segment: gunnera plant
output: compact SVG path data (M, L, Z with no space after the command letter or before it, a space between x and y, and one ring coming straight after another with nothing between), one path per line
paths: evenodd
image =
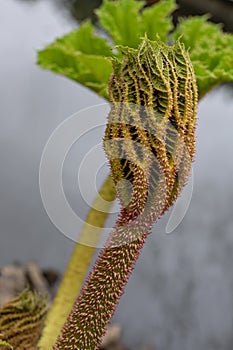
M154 223L174 202L187 181L195 150L195 134L197 103L210 89L224 81L233 81L233 36L223 33L220 26L209 23L207 16L193 17L182 20L175 29L172 23L172 12L177 8L175 0L164 0L146 9L143 2L134 0L104 0L97 12L100 28L108 35L107 39L88 21L81 24L79 28L50 44L38 54L38 62L42 67L64 75L91 89L110 102L110 107L103 145L110 164L111 174L104 183L100 192L106 200L113 201L116 192L121 205L121 210L117 221L108 240L83 288L79 294L82 283L94 250L77 243L54 303L49 313L39 347L43 349L95 349L99 347L103 335L143 245ZM95 226L103 227L107 217L106 213L91 208L87 218L88 223ZM84 225L81 235L87 234L88 228Z
M172 13L176 8L176 2L172 0L163 0L153 6L145 8L143 1L129 0L105 0L97 12L101 33L88 21L81 24L79 28L52 43L38 53L38 62L42 67L64 75L91 89L109 101L110 106L103 144L109 163L111 172L99 192L104 199L110 202L117 196L121 206L119 216L109 237L80 293L80 290L95 249L77 243L50 311L38 346L40 350L57 349L93 350L99 348L106 326L110 320L140 252L153 225L176 200L188 178L195 151L195 135L197 103L210 89L223 82L233 80L233 36L223 33L220 26L209 23L207 16L193 17L182 20L175 29L172 23ZM100 233L108 214L92 207L89 213L80 236L87 234L89 225L97 226ZM10 338L1 338L0 346L11 346ZM19 344L16 349L25 349Z
M26 289L16 298L12 300L0 308L0 349L2 350L15 349L36 350L38 341L41 335L42 330L47 312L47 305L45 297L41 298L37 293Z
M197 89L195 77L190 59L182 44L178 41L174 46L168 46L160 41L151 41L145 37L137 49L130 49L126 47L119 48L123 56L121 61L113 60L113 71L109 84L109 93L111 105L104 141L104 146L106 153L110 160L112 177L116 186L121 180L126 180L117 192L122 208L112 233L72 310L54 349L95 349L99 346L107 324L111 317L147 236L150 232L153 224L174 202L188 178L194 153L197 98ZM132 186L127 186L128 181Z

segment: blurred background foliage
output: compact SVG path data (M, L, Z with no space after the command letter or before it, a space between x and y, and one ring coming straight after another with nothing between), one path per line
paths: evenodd
M191 15L201 15L207 13L209 13L213 22L218 23L223 23L225 31L232 32L233 30L233 1L231 0L177 0L179 7L174 14L174 22L176 23L178 18ZM87 1L83 0L48 0L53 2L55 6L64 11L70 16L77 21L81 21L87 18L90 18L94 21L96 21L96 17L94 13L94 10L99 7L102 2L101 0L91 0ZM161 0L145 0L145 6L150 6L155 3ZM34 3L42 0L17 0L26 3Z

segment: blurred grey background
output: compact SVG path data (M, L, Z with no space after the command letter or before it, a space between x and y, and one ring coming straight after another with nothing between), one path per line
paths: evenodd
M153 350L233 350L233 188L232 184L233 170L232 154L233 148L232 132L233 128L233 93L232 88L224 86L213 91L200 102L198 111L197 152L194 168L194 189L191 203L188 211L180 226L170 235L165 235L165 228L169 215L163 217L155 227L143 250L117 309L114 320L122 324L124 331L124 342L132 349L138 349L144 344L150 345ZM50 221L43 207L40 196L38 180L40 158L45 144L53 130L64 120L72 114L83 108L104 102L92 92L65 78L40 69L36 64L36 51L73 28L77 27L76 19L84 18L91 13L91 6L84 10L88 2L79 2L81 7L76 7L76 16L70 1L45 1L7 0L0 3L0 49L1 53L0 76L0 109L1 113L0 146L1 171L0 182L0 265L16 262L22 263L30 259L37 261L43 267L52 267L63 272L74 244L57 230ZM82 145L72 149L64 168L64 186L67 196L76 212L84 219L88 209L83 203L77 184L77 170L83 155L88 148L88 137ZM232 9L232 3L225 1L211 1L215 8L215 20L221 17L220 10L216 11L217 6L229 6L227 13ZM100 141L104 130L97 130L95 135L91 135L90 143ZM187 0L181 11L195 10ZM87 175L87 181L93 181L91 168ZM229 23L226 17L225 30L231 30ZM99 185L103 179L104 170L98 177ZM198 8L201 13L207 9ZM96 6L100 3L93 1Z

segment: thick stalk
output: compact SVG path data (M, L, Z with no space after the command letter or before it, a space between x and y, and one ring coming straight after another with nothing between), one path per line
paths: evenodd
M43 334L39 343L39 348L42 350L47 350L52 348L66 320L81 289L84 280L91 263L102 229L104 226L112 204L115 198L115 189L111 177L108 176L99 192L98 196L95 200L92 207L89 212L81 233L79 237L80 242L85 241L85 238L91 234L91 226L95 226L94 234L91 241L92 246L87 246L80 243L76 244L59 288L52 306L46 320L46 325L44 329ZM94 209L101 207L101 211ZM102 199L106 200L104 205Z
M54 350L70 349L83 350L95 350L99 345L104 332L105 326L109 321L116 307L122 292L145 241L146 236L145 234L136 240L126 245L111 248L107 247L103 250L98 260L85 288L83 289L82 294L77 300L71 313L68 322L64 328L61 336L58 340Z

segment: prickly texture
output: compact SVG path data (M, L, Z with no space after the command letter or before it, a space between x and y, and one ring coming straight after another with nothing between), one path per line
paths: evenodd
M11 349L24 350L31 350L35 349L41 333L47 311L47 306L45 298L41 298L36 294L26 289L20 296L14 299L5 305L0 310L0 349L3 350Z
M93 350L98 348L106 326L113 313L146 238L153 224L174 202L187 179L190 169L194 154L197 96L197 91L194 73L187 53L179 40L174 46L169 47L159 41L152 42L145 38L137 50L121 47L123 58L121 62L116 60L113 63L114 72L110 79L109 90L111 101L111 107L104 139L104 147L110 163L112 176L117 190L117 194L122 206L119 217L110 237L71 312L54 349L64 349Z
M196 117L197 91L194 73L188 55L179 41L172 47L167 46L161 42L152 42L145 38L138 50L122 48L124 57L123 62L114 61L114 73L110 80L110 96L112 103L111 110L109 114L104 143L106 152L110 161L112 175L116 185L124 179L132 184L133 192L129 205L124 205L128 201L130 186L118 186L118 195L123 206L121 216L124 221L133 219L137 225L148 223L148 227L166 210L171 206L187 179L194 154Z

